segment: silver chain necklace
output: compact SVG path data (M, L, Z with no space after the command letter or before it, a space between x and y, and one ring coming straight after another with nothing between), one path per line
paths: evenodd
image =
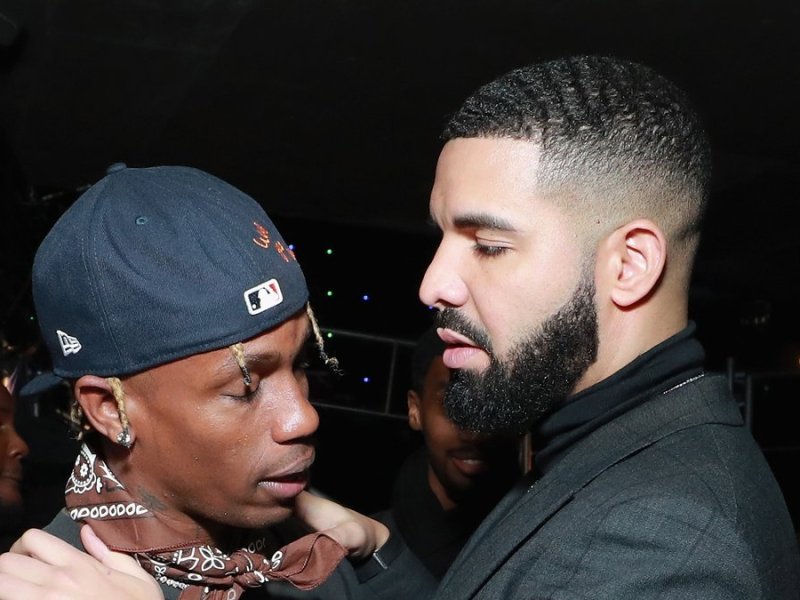
M705 373L700 374L692 377L670 388L662 393L663 396L673 391L690 383L700 379L700 378L704 377Z

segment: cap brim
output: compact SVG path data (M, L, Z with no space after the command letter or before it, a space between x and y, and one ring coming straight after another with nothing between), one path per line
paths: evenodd
M64 379L52 372L46 372L38 375L30 381L23 385L19 392L19 397L24 397L37 395L55 387L66 381Z

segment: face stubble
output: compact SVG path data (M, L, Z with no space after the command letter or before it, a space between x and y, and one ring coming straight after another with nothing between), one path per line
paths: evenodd
M548 318L510 351L508 357L501 362L494 354L487 334L476 329L454 309L444 309L437 315L437 326L449 328L467 336L490 354L490 366L482 373L461 369L453 370L444 400L445 409L450 419L463 429L484 433L523 433L549 413L572 391L576 383L596 358L599 344L594 279L584 272L569 301Z

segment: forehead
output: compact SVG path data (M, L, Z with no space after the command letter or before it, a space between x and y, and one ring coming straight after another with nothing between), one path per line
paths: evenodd
M262 353L286 355L287 357L296 355L312 339L312 329L309 316L304 309L293 317L273 328L259 335L241 342L246 355Z
M507 215L513 215L515 211L529 209L537 196L537 176L540 160L540 148L532 142L502 138L457 138L446 143L440 154L431 199L431 210L433 219L441 225L449 221L454 221L463 214L476 214L499 211Z
M251 367L261 364L273 365L280 361L291 361L303 350L311 334L311 327L308 315L302 310L293 317L268 331L242 342L245 363ZM225 347L194 355L155 367L148 372L157 375L164 374L171 378L173 371L183 371L194 373L205 373L213 377L228 375L238 376L239 365L230 347Z

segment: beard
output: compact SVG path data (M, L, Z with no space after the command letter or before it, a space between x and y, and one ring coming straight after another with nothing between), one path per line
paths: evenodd
M533 332L511 349L507 359L501 361L493 354L487 333L477 330L454 309L444 309L437 315L437 326L446 327L467 336L490 355L490 366L482 373L464 369L453 370L443 403L449 418L462 429L484 433L523 433L549 413L570 394L579 379L596 359L599 343L594 279L585 272L569 301L547 319Z

